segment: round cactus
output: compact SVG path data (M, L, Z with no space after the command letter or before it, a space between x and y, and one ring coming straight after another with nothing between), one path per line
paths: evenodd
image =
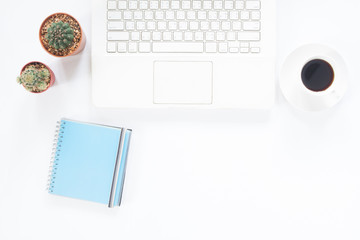
M35 92L39 92L44 91L48 87L48 83L45 81L50 78L50 73L48 69L46 68L39 69L34 66L31 65L26 68L17 79L17 82L23 85L28 91Z
M56 49L65 49L70 46L73 42L74 38L74 31L70 26L68 23L65 23L61 21L53 23L52 23L50 27L47 30L46 38L50 45Z

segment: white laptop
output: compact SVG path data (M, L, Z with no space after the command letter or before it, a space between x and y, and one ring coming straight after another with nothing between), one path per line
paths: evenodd
M274 102L274 94L276 33L275 0L107 0L93 0L92 19L92 94L94 105L101 107L128 108L165 108L169 107L194 108L242 108L263 109L270 108Z

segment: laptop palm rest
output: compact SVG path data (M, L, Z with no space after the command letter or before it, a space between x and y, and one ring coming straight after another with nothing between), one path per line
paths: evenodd
M212 62L198 62L176 61L155 61L153 67L153 79L154 77L153 85L153 100L155 104L212 104L213 100L213 66Z

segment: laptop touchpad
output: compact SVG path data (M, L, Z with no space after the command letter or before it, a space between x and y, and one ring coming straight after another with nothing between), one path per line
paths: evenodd
M212 62L187 62L165 61L154 61L154 93L153 100L155 104L212 104L213 86L213 78L212 74L213 70L213 66Z

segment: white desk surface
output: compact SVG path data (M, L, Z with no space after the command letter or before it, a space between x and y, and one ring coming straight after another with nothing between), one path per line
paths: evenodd
M91 75L90 70L90 2L85 0L40 1L21 1L2 1L0 20L0 79L2 88L0 102L0 239L123 239L130 240L151 239L158 240L211 239L277 240L360 239L360 209L360 80L360 40L358 23L360 22L360 2L355 0L304 0L300 1L278 0L278 67L290 52L301 44L316 42L328 44L338 50L346 60L350 74L350 87L342 102L330 110L319 113L308 113L296 110L287 103L277 87L276 105L270 112L221 110L211 111L189 110L133 110L99 109L92 106L90 100ZM63 117L128 127L134 129L121 208L111 209L99 204L49 195L45 190L52 142L56 121ZM51 57L41 48L38 38L38 29L44 17L59 11L67 12L78 18L88 37L86 49L78 56L61 59ZM14 81L23 65L31 60L39 60L48 64L56 73L56 84L45 93L38 95L28 93Z

